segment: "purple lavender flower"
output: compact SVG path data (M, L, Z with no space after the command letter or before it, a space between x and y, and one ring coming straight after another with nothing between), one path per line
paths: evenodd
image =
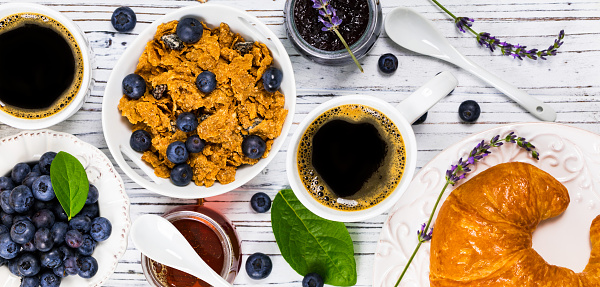
M320 29L323 31L331 31L338 28L342 21L337 15L337 11L330 5L329 0L312 0L314 4L313 4L312 8L319 9L319 15L318 20L325 26Z
M466 33L466 31L465 27L471 27L473 22L474 22L474 19L466 17L457 17L455 20L455 24L456 26L461 32Z
M433 227L431 227L429 232L427 233L425 229L426 227L426 223L422 223L420 231L417 232L419 240L419 241L423 242L430 241L432 237L433 229Z

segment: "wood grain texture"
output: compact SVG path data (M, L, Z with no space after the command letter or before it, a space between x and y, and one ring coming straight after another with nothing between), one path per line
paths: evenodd
M302 278L294 272L280 255L270 225L270 214L256 214L250 209L249 199L255 192L262 191L274 198L277 191L288 186L285 170L285 158L290 136L304 117L319 104L337 96L349 94L373 95L392 103L399 102L440 71L450 70L460 81L454 92L432 108L425 123L414 127L418 144L418 167L422 166L445 148L470 134L508 123L538 121L490 85L449 64L404 50L392 42L383 31L371 52L360 61L366 72L360 74L353 65L334 67L318 65L302 57L293 47L286 35L283 12L284 0L209 0L208 2L234 6L247 11L261 20L280 38L290 56L294 68L298 93L296 113L293 118L294 123L282 150L263 172L247 184L227 194L206 199L206 205L220 210L234 222L242 240L243 262L253 252L262 252L271 256L274 264L273 272L266 280L252 281L242 269L235 282L238 286L255 285L300 286ZM557 122L600 133L600 10L600 2L593 0L555 1L543 0L479 0L441 1L447 8L458 16L466 16L476 19L473 28L480 32L486 31L508 42L543 49L552 44L559 31L564 28L566 36L558 55L545 61L516 60L487 50L478 46L474 37L458 31L449 17L428 0L381 0L384 14L399 5L414 8L434 23L457 49L501 78L549 104L558 112ZM111 26L109 20L113 10L125 2L113 0L38 0L34 2L53 7L75 21L86 34L94 51L96 67L94 76L96 83L89 98L78 113L50 129L71 133L99 148L112 159L103 137L101 122L101 103L106 82L118 58L140 32L161 16L183 6L202 5L195 1L173 0L130 0L126 2L137 14L138 22L134 30L127 33L117 33ZM380 230L387 213L366 221L347 225L354 242L359 276L357 286L370 286L372 281L372 264ZM160 214L180 204L193 204L195 200L179 200L156 195L135 184L117 168L124 180L131 202L131 217L134 221L139 215L149 213ZM131 242L114 275L104 286L148 286L140 267L140 255ZM467 98L480 102L482 110L479 120L472 124L461 123L457 113L458 105ZM384 75L377 70L377 60L383 53L394 53L399 59L400 69L391 75ZM0 136L4 137L19 132L11 127L0 124Z

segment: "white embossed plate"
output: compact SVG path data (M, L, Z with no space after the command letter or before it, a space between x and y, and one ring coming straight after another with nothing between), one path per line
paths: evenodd
M517 161L531 163L552 175L568 188L571 202L566 211L558 217L544 221L539 225L533 236L533 247L545 260L551 264L570 268L576 272L581 272L587 263L590 255L589 229L591 222L600 212L600 136L581 129L553 123L525 123L498 127L469 137L443 151L422 168L412 181L408 189L390 212L380 235L374 263L373 286L393 286L398 278L417 244L417 231L428 218L445 181L445 171L461 157L465 157L480 140L488 140L498 134L502 136L512 131L532 142L540 153L539 161L534 160L525 150L513 144L506 144L499 148L491 148L491 154L482 161L476 164L467 179L484 170L499 163ZM400 285L425 287L429 286L429 243L425 243L420 248ZM442 200L446 198L455 186L447 190Z
M112 227L111 236L106 241L100 242L94 250L93 257L97 259L99 267L96 275L89 279L85 279L78 276L68 276L62 280L61 287L101 286L113 273L119 260L126 251L129 230L131 225L129 214L130 203L122 180L107 156L97 148L69 134L47 130L38 131L27 131L11 136L0 139L0 176L6 174L17 162L27 162L39 160L40 156L47 151L66 151L78 158L86 170L89 181L97 187L100 195L99 199L100 215L110 220ZM0 271L0 287L19 287L21 279L12 275L6 266L1 266Z

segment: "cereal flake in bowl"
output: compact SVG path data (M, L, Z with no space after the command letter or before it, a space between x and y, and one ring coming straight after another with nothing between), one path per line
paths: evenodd
M225 6L204 4L180 9L159 19L144 31L125 52L113 70L106 88L103 105L103 125L105 137L112 154L125 173L142 186L159 194L182 198L198 198L218 195L239 187L257 175L273 158L281 146L290 128L295 104L295 84L290 60L280 41L262 22L243 11ZM204 29L199 41L192 44L177 42L176 29L178 22L185 18L194 18L201 22ZM168 147L176 141L182 146L190 136L197 136L205 142L204 150L197 153L190 153L182 162L170 161ZM123 95L122 82L125 77L134 72L142 77L147 87L144 94L136 100ZM193 171L193 183L186 186L176 186L169 179L171 172L177 164L190 166ZM270 66L282 70L283 76L280 88L274 92L266 92L261 77ZM255 160L242 151L242 142L251 136L260 137L265 143L265 154ZM151 146L143 153L134 151L130 145L131 133L137 130L147 131L151 138ZM216 79L216 89L203 93L196 83L197 76L206 71L211 72ZM178 118L186 114L191 115L199 124L185 133L178 125ZM141 171L141 175L128 164L133 162ZM131 161L125 162L124 153Z

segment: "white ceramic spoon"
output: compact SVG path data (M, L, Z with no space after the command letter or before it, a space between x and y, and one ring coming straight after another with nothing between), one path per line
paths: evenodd
M397 44L411 51L430 56L449 62L468 71L496 88L513 100L539 119L546 121L555 121L556 117L555 111L548 105L506 82L472 62L455 49L445 37L434 27L432 23L417 12L411 9L402 7L397 7L387 14L385 21L385 30L389 37Z
M205 263L179 231L168 220L156 215L147 214L139 217L133 224L130 232L132 240L136 247L146 256L155 261L173 268L180 270L196 277L215 287L228 287L232 286Z

